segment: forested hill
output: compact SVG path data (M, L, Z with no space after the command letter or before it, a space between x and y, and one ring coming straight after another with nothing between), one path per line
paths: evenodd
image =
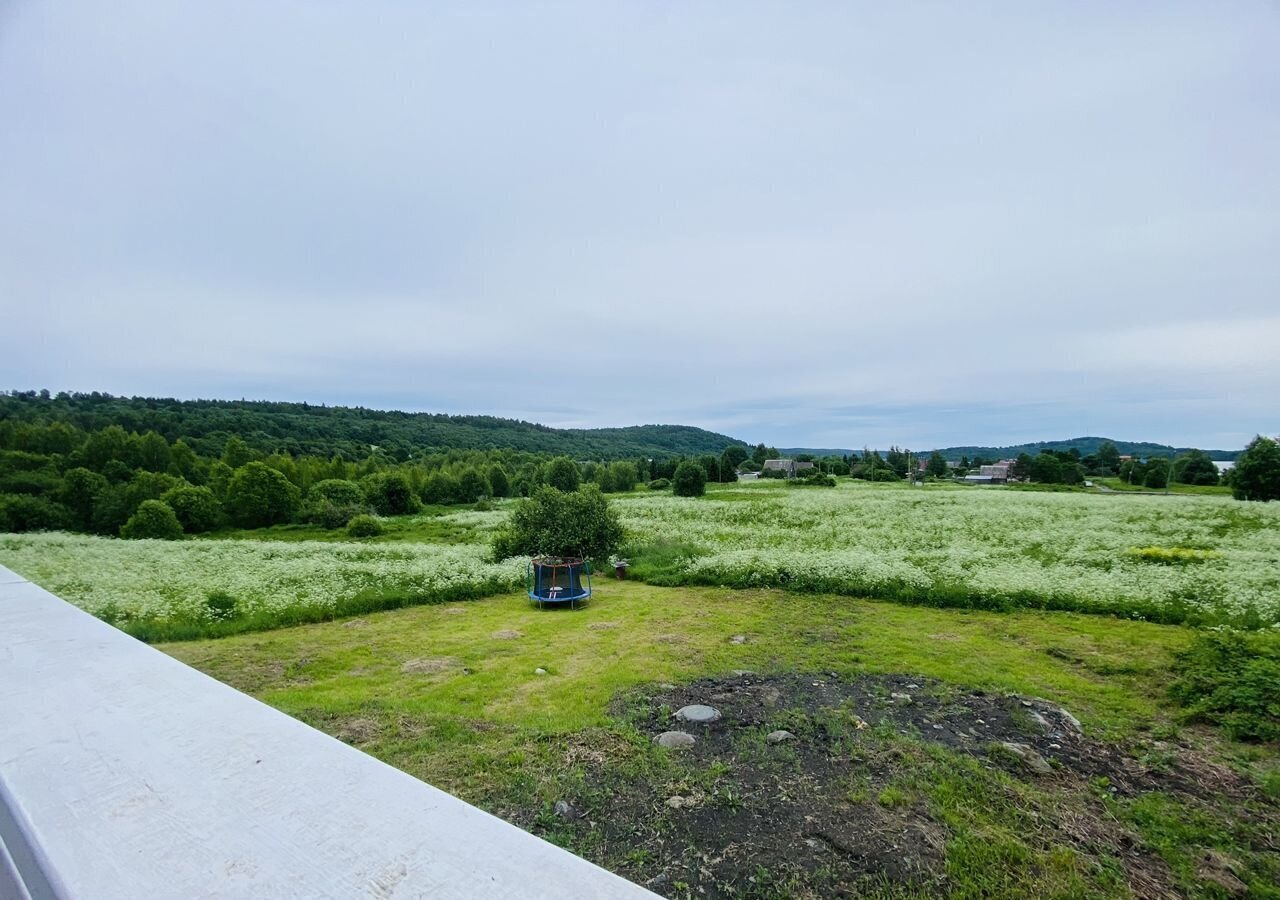
M1101 445L1109 440L1115 445L1120 454L1141 457L1172 457L1183 454L1192 448L1179 448L1158 443L1126 441L1092 436L1071 439L1030 443L1007 446L961 446L938 448L938 452L948 460L959 461L962 457L995 459L1002 458L1014 458L1023 453L1034 456L1043 451L1069 452L1073 449L1077 449L1082 457L1096 454ZM785 448L780 452L790 456L805 454L817 457L853 455L860 456L863 450L859 447L855 449L807 448ZM1207 455L1216 460L1235 460L1241 450L1206 450ZM910 448L928 454L935 447Z
M0 392L0 426L7 420L46 424L60 421L90 432L113 424L141 434L152 429L172 441L182 438L199 452L217 454L229 435L237 435L254 449L326 456L340 453L351 459L365 458L372 444L395 457L449 449L509 449L569 456L578 459L615 459L685 455L720 454L726 447L742 441L691 426L649 425L594 429L558 429L522 421L494 417L415 413L280 402L128 398L99 393L50 395L46 392Z

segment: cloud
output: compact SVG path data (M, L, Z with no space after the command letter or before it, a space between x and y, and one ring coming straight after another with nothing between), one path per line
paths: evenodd
M12 386L188 396L245 396L500 414L570 425L687 422L784 445L1004 443L1092 432L1227 447L1279 426L1272 401L1280 386L1275 305L1280 283L1280 106L1263 86L1280 78L1280 18L1265 4L1227 9L967 5L963 8L601 5L209 4L11 4L0 16L0 380Z

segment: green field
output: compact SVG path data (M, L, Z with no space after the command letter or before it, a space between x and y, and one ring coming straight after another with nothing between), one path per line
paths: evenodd
M1192 722L1168 694L1181 653L1220 623L1243 625L1270 641L1280 616L1280 505L1244 504L1214 496L1147 496L843 483L832 490L770 483L722 486L695 500L642 490L613 500L626 529L632 581L597 576L593 601L580 611L537 611L520 592L525 563L488 559L488 543L511 504L441 508L390 520L383 536L358 543L313 526L286 526L179 541L130 541L57 533L0 536L0 561L123 629L159 644L161 650L382 759L670 897L1178 897L1280 897L1280 757L1275 744L1232 742L1225 731ZM1276 685L1263 664L1227 685L1280 716ZM724 714L713 726L680 726L671 714L687 703L712 704ZM655 735L685 727L698 742L686 752L659 748Z
M925 605L992 609L1039 608L1096 612L1163 622L1260 627L1280 622L1280 505L1244 504L1222 497L1105 495L867 484L845 481L836 488L789 487L775 481L718 487L701 499L640 490L614 501L627 531L632 574L654 584L784 588L790 591L861 596ZM489 562L488 541L509 514L510 501L475 510L437 507L418 515L390 519L385 536L358 542L314 526L292 525L177 542L135 541L56 533L0 536L0 560L46 587L146 640L213 636L421 603L470 598L512 589L522 581L522 561Z

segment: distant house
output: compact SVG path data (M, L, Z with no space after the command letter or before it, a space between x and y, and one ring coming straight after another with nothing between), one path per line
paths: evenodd
M1012 467L1016 461L1012 460L1003 460L994 464L980 466L978 476L989 479L990 483L1007 483L1010 479L1010 474Z
M814 463L807 461L797 461L790 459L773 459L764 461L762 472L779 471L783 472L785 478L795 478L799 472L814 469Z

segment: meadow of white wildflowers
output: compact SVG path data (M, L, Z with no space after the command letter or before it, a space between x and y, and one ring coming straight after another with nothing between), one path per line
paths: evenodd
M689 547L670 581L735 586L783 586L791 589L859 594L946 605L1010 606L1021 605L1116 612L1172 621L1232 621L1268 625L1280 622L1280 504L1248 504L1217 496L1127 496L935 487L903 488L844 482L837 489L745 486L694 500L663 495L630 497L618 505L638 556L648 544L667 542ZM1138 553L1150 547L1204 551L1185 554Z
M350 542L290 542L243 540L133 541L59 533L0 535L0 562L81 608L115 621L174 618L215 620L221 608L208 602L211 594L234 598L236 615L283 614L293 607L335 608L363 593L397 594L422 602L478 596L515 589L523 582L524 566L518 559L496 564L486 561L487 549L483 545L365 544Z
M643 491L616 502L637 564L657 546L668 558L660 583L766 587L860 595L939 605L1076 609L1196 623L1230 622L1264 626L1280 624L1280 504L1247 504L1216 496L1144 496L871 485L844 481L835 489L745 485L692 500ZM222 602L234 600L234 618L256 618L255 628L358 610L363 598L394 597L393 604L476 597L518 589L524 580L524 560L488 561L488 537L509 515L510 503L493 510L458 511L441 517L470 533L470 544L238 540L130 541L57 533L0 536L0 562L87 610L136 631L147 621L215 622L230 615Z

